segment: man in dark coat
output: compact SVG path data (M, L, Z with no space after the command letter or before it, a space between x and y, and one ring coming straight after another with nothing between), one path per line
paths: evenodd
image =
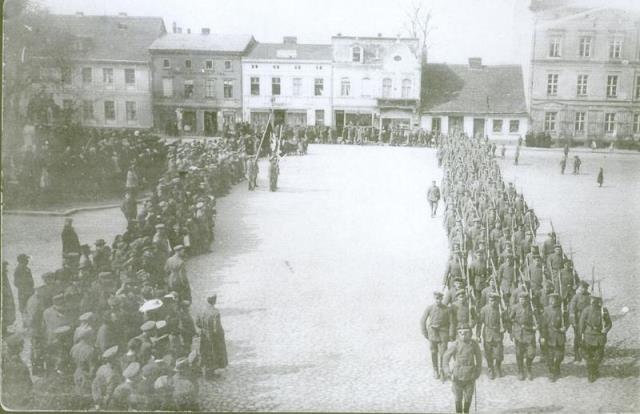
M31 271L28 266L29 256L20 253L17 258L18 264L14 272L14 284L18 292L18 306L21 313L24 314L26 305L28 300L34 292L34 280Z
M580 330L582 337L583 354L586 361L588 373L588 378L589 382L594 382L597 378L599 374L599 367L604 357L604 351L607 340L607 335L612 327L612 322L607 309L602 306L602 301L601 297L595 296L591 296L591 305L587 306L582 312L580 319Z
M81 247L78 236L73 227L71 218L65 218L65 222L61 236L62 240L62 250L63 256L69 253L74 252L80 254L81 252Z
M197 328L200 329L200 354L206 377L211 377L216 369L225 368L228 364L224 332L221 324L219 311L215 307L217 296L212 294L206 301L210 304L198 317L196 323Z
M15 304L8 276L8 262L4 261L2 263L2 336L4 337L7 332L7 328L15 322Z
M452 382L452 388L455 398L456 413L468 413L470 408L475 387L475 382L481 373L482 367L482 353L477 342L472 339L472 329L469 327L460 327L458 330L458 339L451 348L448 349L443 358L443 363L444 375L451 376ZM453 370L450 369L449 364L451 359L455 360Z
M26 407L30 399L33 384L30 376L28 367L22 360L20 355L23 349L23 339L15 333L4 340L5 350L2 356L2 401L5 408L16 410Z
M442 368L444 354L451 337L455 336L455 328L449 307L443 304L443 294L440 292L434 292L436 303L428 307L425 311L421 319L421 330L424 337L429 340L434 377L440 379L444 382L445 378Z

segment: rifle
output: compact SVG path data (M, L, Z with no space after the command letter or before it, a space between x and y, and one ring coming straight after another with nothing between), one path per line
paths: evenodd
M533 320L537 330L539 330L539 327L535 311L533 304L533 298L531 290L531 288L526 288L526 285L523 283L526 292L529 297L530 306L532 313ZM524 276L521 271L521 277L524 278ZM563 323L563 329L564 327L564 321Z
M558 272L558 277L557 275L559 289L560 297L561 312L562 316L561 321L561 326L563 330L565 329L564 318L565 313L564 306L564 298L562 290L562 282L560 272Z
M595 264L592 264L592 276L591 293L595 292L594 291L595 279Z
M601 299L602 304L601 305L601 318L602 328L604 329L605 324L604 317L604 301L602 293L601 285L600 281L598 281L598 285L599 295Z
M578 282L579 284L579 279L577 275L577 273L575 269L575 264L573 260L573 252L571 243L569 244L570 252L569 250L570 259L572 263L572 271L574 284L574 288L577 288Z
M507 306L506 306L502 292L496 276L497 275L497 271L493 262L492 258L490 256L490 261L493 269L492 276L491 276L494 281L496 288L498 294L500 298L500 302L502 306L506 309Z

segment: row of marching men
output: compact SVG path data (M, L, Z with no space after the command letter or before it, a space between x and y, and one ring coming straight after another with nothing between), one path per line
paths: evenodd
M442 191L445 208L443 220L449 238L450 252L443 278L443 292L435 292L435 303L426 310L421 323L423 333L430 343L434 376L444 380L446 376L445 354L448 342L455 340L456 329L462 327L470 328L482 343L490 379L502 376L503 341L507 333L515 345L518 376L520 380L533 379L532 365L539 344L542 359L547 363L550 381L556 381L561 374L561 366L565 353L566 331L572 327L574 339L574 359L577 364L586 359L589 382L595 381L603 357L607 334L612 325L607 309L603 307L601 295L594 292L595 281L582 280L574 269L572 261L565 253L553 228L542 243L537 243L540 220L511 182L505 186L490 143L484 139L446 136L440 140L437 156L444 169Z

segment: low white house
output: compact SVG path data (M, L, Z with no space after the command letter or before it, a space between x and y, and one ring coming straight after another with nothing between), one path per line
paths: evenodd
M300 125L331 125L331 88L332 80L331 45L315 44L298 44L296 37L285 37L282 43L258 43L248 55L242 58L243 73L242 82L243 108L243 120L255 124L265 124L272 112L275 124Z
M487 136L492 140L505 142L517 140L525 135L529 127L529 118L526 106L522 70L519 65L505 65L483 66L480 58L469 58L469 65L427 64L423 78L427 86L423 92L421 106L422 110L421 127L431 131L441 131L449 134L462 131L471 136Z

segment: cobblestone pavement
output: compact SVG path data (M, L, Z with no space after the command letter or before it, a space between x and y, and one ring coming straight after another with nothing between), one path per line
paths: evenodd
M451 386L432 379L427 344L420 334L419 319L434 290L439 289L447 251L441 216L430 220L426 203L426 189L432 179L441 180L433 149L423 149L311 145L307 157L285 157L281 163L280 191L267 192L266 165L262 163L258 191L249 194L244 183L218 202L219 216L213 253L189 260L188 271L194 294L194 312L201 310L208 293L216 291L228 345L230 365L216 380L201 385L203 409L239 411L359 411L446 412L452 410ZM538 362L534 363L535 381L519 382L514 375L513 345L506 339L506 377L491 382L483 375L477 385L477 407L480 412L553 412L640 411L639 390L638 279L639 224L637 214L640 158L619 154L602 159L605 170L605 188L595 188L596 159L582 153L584 175L560 177L555 153L523 151L518 168L504 162L505 176L525 191L525 196L542 218L552 218L564 245L571 240L578 272L590 275L590 265L595 260L597 272L609 275L603 283L605 299L615 321L607 352L615 357L606 359L602 378L590 385L586 380L584 365L572 365L570 355L562 369L565 376L553 385L546 379L546 369ZM3 224L3 249L13 264L16 253L27 248L32 252L34 275L49 268L41 263L59 255L59 233L63 219L7 216ZM74 215L81 241L93 241L98 237L112 237L124 224L118 209ZM622 305L632 310L622 317Z

